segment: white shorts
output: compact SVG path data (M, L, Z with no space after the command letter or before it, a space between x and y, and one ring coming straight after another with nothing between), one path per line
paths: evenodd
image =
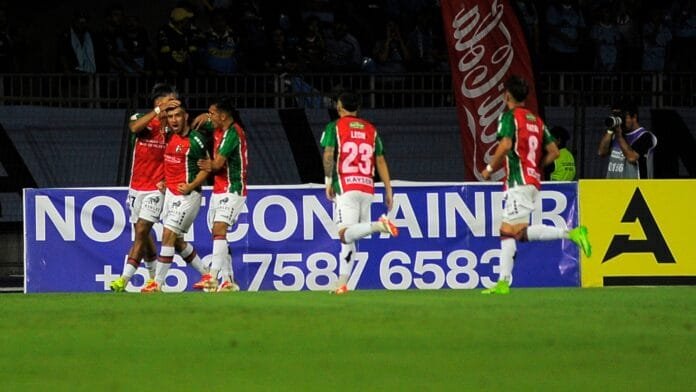
M246 200L246 196L240 196L235 193L213 193L210 199L207 217L207 221L209 228L213 227L214 222L222 222L231 227L235 224Z
M511 224L529 223L529 218L532 212L535 208L537 197L538 199L539 191L534 185L523 185L510 188L506 191L504 196L505 204L504 210L502 216L502 222Z
M370 222L370 208L373 201L373 195L359 191L350 191L336 196L336 215L335 220L339 229L342 229L354 224L359 223Z
M164 204L165 195L158 190L150 191L140 191L129 189L127 202L130 212L129 222L135 224L140 219L153 223L158 222L160 218Z
M182 235L187 232L198 214L201 204L201 195L198 191L193 191L187 195L174 195L168 189L166 192L164 210L162 217L163 225L178 235Z

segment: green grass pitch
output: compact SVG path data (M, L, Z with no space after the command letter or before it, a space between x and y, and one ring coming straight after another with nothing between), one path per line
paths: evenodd
M696 369L696 289L692 287L661 287L651 288L557 289L514 289L509 296L484 296L474 290L406 291L356 291L340 297L323 292L247 292L218 294L196 293L143 295L133 294L0 294L0 391L151 391L256 390L277 391L350 390L390 391L413 390L620 390L633 391L694 390Z

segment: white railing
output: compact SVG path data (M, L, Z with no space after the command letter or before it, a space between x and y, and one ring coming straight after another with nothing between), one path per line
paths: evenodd
M107 74L84 75L64 74L0 74L0 105L45 105L49 106L121 108L148 106L147 97L153 83L164 81L175 84L186 98L191 109L206 109L211 98L223 95L231 97L239 108L327 107L332 105L332 99L338 91L348 88L362 93L365 106L371 108L422 107L443 107L454 106L450 73L370 74L325 74L296 75L284 74L246 74L219 76L200 76L180 79L153 75L129 75ZM540 101L544 106L598 106L609 105L620 99L629 97L637 101L639 106L662 107L696 107L696 73L663 74L659 73L625 73L611 74L589 73L542 73L537 78L536 83Z

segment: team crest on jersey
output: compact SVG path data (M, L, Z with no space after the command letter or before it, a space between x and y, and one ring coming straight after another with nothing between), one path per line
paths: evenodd
M176 154L177 153L181 153L183 149L181 145L177 145L175 149Z

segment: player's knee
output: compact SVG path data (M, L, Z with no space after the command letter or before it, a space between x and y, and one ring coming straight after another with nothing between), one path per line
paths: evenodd
M346 244L347 244L346 240L345 239L345 234L346 228L344 228L339 230L339 236L341 243Z

